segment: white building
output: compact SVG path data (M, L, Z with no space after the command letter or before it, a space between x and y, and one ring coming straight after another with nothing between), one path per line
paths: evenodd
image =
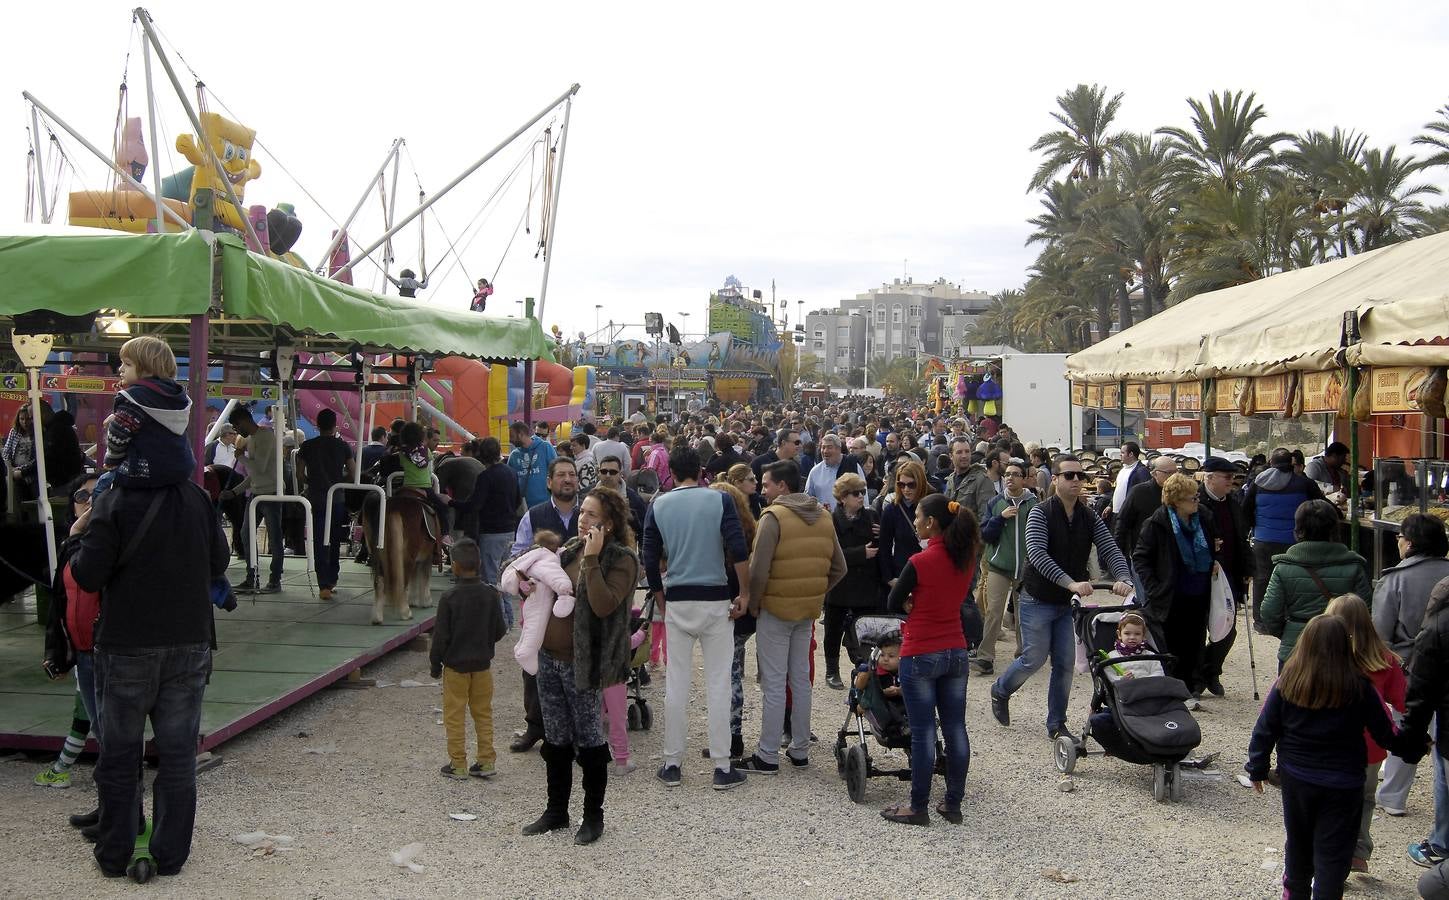
M971 327L992 302L989 293L964 290L942 278L926 283L917 283L907 277L841 301L838 308L814 311L807 315L805 350L819 357L823 373L845 376L853 369L864 367L869 359L883 358L888 361L920 354L951 358L953 349L961 346Z

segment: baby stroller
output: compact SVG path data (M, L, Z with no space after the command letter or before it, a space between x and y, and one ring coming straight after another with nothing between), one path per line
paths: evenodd
M1078 759L1094 752L1086 749L1087 739L1094 739L1103 747L1102 753L1131 763L1154 766L1152 796L1156 802L1178 802L1183 794L1179 763L1201 742L1201 729L1184 704L1191 696L1184 682L1164 675L1111 681L1106 671L1114 662L1101 657L1101 652L1110 652L1115 644L1118 623L1125 612L1141 610L1134 606L1083 606L1075 597L1072 602L1075 631L1086 649L1093 683L1091 710L1079 740L1067 735L1059 736L1054 745L1055 764L1062 774L1071 774ZM1133 657L1134 661L1172 661L1172 655L1156 653Z
M909 758L911 736L902 705L899 722L884 721L874 712L862 706L864 691L856 688L852 677L847 698L847 717L838 732L834 750L838 773L845 781L850 799L857 803L864 803L867 779L873 777L893 777L907 782L911 775L910 767L895 769L879 768L869 755L867 737L874 737L877 743L886 748L904 750ZM879 641L890 634L899 634L905 617L894 615L863 615L852 619L849 628L853 639L868 656L856 671L871 671L877 662ZM939 738L937 744L937 770L943 772L944 754ZM855 743L848 741L853 735Z
M651 730L653 718L652 711L642 693L648 678L646 666L649 660L650 640L654 602L653 594L649 591L644 606L637 617L631 614L630 623L632 653L630 661L630 672L626 690L628 700L627 727L630 731Z

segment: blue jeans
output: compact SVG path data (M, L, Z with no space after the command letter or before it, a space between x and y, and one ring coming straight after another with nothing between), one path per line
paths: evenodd
M481 578L483 583L497 587L501 578L502 562L507 556L515 537L512 532L481 534L479 540L481 559ZM506 596L501 596L501 607L506 628L511 630L514 623L514 616L511 600Z
M313 510L313 561L319 588L335 588L340 574L340 543L346 532L349 520L345 504L340 493L334 496L331 541L325 546L323 542L323 535L326 528L326 494L308 498ZM262 506L280 506L276 504L262 504ZM269 534L272 527L268 518Z
M76 651L75 674L78 692L91 725L91 732L96 738L99 745L101 738L95 679L95 665L93 651Z
M153 785L153 830L150 845L160 875L177 873L190 855L196 808L196 756L204 688L211 669L211 653L207 643L169 647L129 649L112 653L98 646L94 654L97 696L104 744L95 772L101 815L95 857L102 870L113 875L124 871L131 857L138 826L136 811L141 802L143 786L140 776L147 718L152 724L154 748L160 764Z
M965 724L965 707L967 676L967 653L965 649L951 649L900 658L900 684L911 728L911 808L918 812L926 811L935 767L936 718L939 716L947 763L945 807L954 810L960 809L969 765L969 741Z
M1041 602L1023 593L1019 596L1018 615L1023 645L1022 652L992 686L993 697L1008 698L1035 672L1042 667L1050 655L1051 663L1046 723L1048 731L1066 726L1066 705L1069 699L1075 662L1075 643L1070 605Z
M1428 838L1431 844L1440 853L1449 852L1449 779L1448 764L1443 754L1444 748L1435 746L1430 752L1433 758L1434 778L1434 793L1435 811L1433 828Z

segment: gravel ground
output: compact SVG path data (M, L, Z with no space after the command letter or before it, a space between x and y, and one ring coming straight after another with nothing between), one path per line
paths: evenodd
M1060 792L1044 727L1046 675L1036 675L1012 701L1013 728L1002 728L990 717L985 678L970 679L967 718L973 753L962 828L935 819L927 829L885 823L877 809L908 799L907 783L872 778L864 806L851 803L830 757L830 743L843 717L843 694L818 685L814 694L814 729L820 738L809 770L787 770L721 795L709 789L709 764L697 756L706 730L698 677L683 788L668 791L654 779L662 737L662 709L653 732L631 734L638 771L610 781L604 838L592 848L575 848L567 831L526 839L518 831L543 808L543 765L537 754L511 755L505 745L522 722L520 678L510 654L500 644L494 705L500 776L488 782L443 780L436 772L446 758L437 687L398 687L404 678L428 682L426 656L402 649L365 671L390 687L325 691L219 748L225 764L199 776L200 805L193 854L182 875L145 886L102 879L65 815L93 806L91 766L79 765L70 791L31 786L40 759L0 764L14 859L0 877L0 896L75 897L149 893L170 896L278 897L439 896L564 897L601 896L838 896L1071 897L1147 896L1180 898L1277 897L1281 870L1281 810L1273 791L1260 798L1235 782L1257 710L1251 691L1246 643L1240 640L1229 663L1226 698L1205 701L1201 752L1217 752L1221 778L1188 782L1182 803L1162 806L1150 800L1151 769L1092 756L1079 762L1073 793ZM1377 817L1372 875L1351 877L1349 897L1408 898L1420 871L1403 856L1407 843L1423 838L1432 818L1431 783L1420 777L1406 818ZM255 830L294 837L291 848L260 856L231 837ZM1266 692L1277 641L1255 637L1261 691ZM1072 696L1072 727L1081 725L1089 698L1089 678L1077 675ZM421 841L420 873L392 865L389 852ZM747 680L746 736L758 735L758 692ZM662 708L663 677L646 689ZM448 816L463 811L479 817L463 823ZM1052 868L1071 882L1051 881ZM580 814L577 781L572 812Z

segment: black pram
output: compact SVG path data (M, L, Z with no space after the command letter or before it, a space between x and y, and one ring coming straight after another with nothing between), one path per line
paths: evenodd
M1062 734L1053 746L1056 766L1064 775L1073 772L1078 758L1090 755L1085 745L1089 738L1098 742L1104 753L1131 763L1154 766L1153 797L1159 802L1180 800L1182 791L1179 764L1201 741L1201 730L1185 704L1192 697L1183 681L1164 675L1113 680L1108 673L1118 661L1105 658L1115 645L1118 622L1126 612L1141 612L1137 606L1102 607L1084 606L1073 600L1073 615L1077 636L1086 649L1093 682L1092 708L1079 740ZM1171 661L1171 655L1155 653L1131 657L1135 663Z

